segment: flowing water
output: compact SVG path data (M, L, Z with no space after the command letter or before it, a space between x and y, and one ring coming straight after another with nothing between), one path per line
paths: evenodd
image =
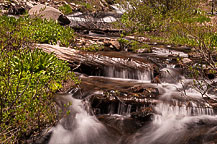
M216 143L217 135L217 116L211 105L207 102L203 100L201 94L191 87L193 80L185 78L182 74L181 69L170 67L161 68L161 83L152 83L153 72L150 70L135 70L118 67L109 66L104 68L104 73L99 76L82 76L81 78L85 86L83 90L74 89L71 93L57 96L57 103L61 110L66 113L57 126L51 129L52 134L48 144L126 144L184 144L182 143L190 144L194 143L196 144L205 143L212 144ZM124 89L137 85L147 85L157 89L159 97L151 101L149 105L144 104L139 106L134 103L125 103L130 97L126 98L125 101L117 96L109 95L110 102L101 104L105 106L98 109L94 109L92 104L91 97L95 95L105 96L104 89L115 89L120 88ZM132 117L133 113L140 113L140 110L148 107L152 108L152 113L150 120L137 123L137 120ZM135 99L134 102L142 102L137 99ZM110 91L110 93L116 94L115 91ZM217 97L212 95L215 99Z
M58 96L58 105L70 113L67 113L64 117L59 123L53 130L53 133L51 138L49 142L49 144L68 144L72 143L79 144L102 144L113 143L113 139L110 138L108 133L107 130L103 124L99 122L95 116L90 114L90 111L88 110L85 102L81 100L75 99L70 95L66 95L62 96Z
M216 95L207 93L203 99L201 93L196 90L193 86L194 81L185 77L184 70L180 68L176 68L172 61L174 56L186 58L189 54L182 52L155 46L152 53L148 54L143 54L137 55L129 53L114 52L113 56L106 54L99 54L81 55L84 62L94 61L94 66L85 66L82 70L78 71L82 82L80 87L74 89L68 94L56 96L56 100L60 110L60 115L61 119L57 125L50 130L51 138L45 143L54 144L213 144L217 143L217 115L211 104L205 98L217 99ZM86 22L85 18L80 17L81 13L69 16L70 19L77 22ZM116 21L114 17L109 16L104 18L98 19L98 22L111 22ZM152 65L159 67L160 78L156 82L156 71ZM125 11L114 5L113 7L121 14ZM140 59L150 60L148 63Z

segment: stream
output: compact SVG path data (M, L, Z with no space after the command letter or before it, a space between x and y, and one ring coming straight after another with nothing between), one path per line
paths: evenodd
M71 90L68 94L57 95L56 100L59 107L63 112L69 112L59 122L57 126L53 127L50 131L50 137L47 143L52 144L144 144L213 144L217 142L217 117L216 112L209 103L202 98L201 94L192 87L193 83L192 79L187 78L181 68L176 68L172 59L167 55L180 53L180 56L187 57L186 53L170 50L162 50L160 51L154 51L149 54L138 54L126 52L106 52L90 53L86 52L86 58L91 58L99 63L92 66L82 65L76 70L81 80L80 86ZM154 68L158 62L159 67L160 79L159 83L152 82L156 74ZM216 94L207 94L210 98L215 99L217 98Z
M213 144L217 143L217 112L207 99L212 100L216 102L217 97L216 93L212 92L206 94L207 98L203 98L201 94L193 86L194 81L188 77L185 70L177 66L177 57L188 58L188 54L183 51L175 50L171 49L171 46L164 46L156 44L152 46L152 52L139 54L128 52L118 51L82 52L76 52L76 57L80 62L80 66L75 69L76 73L82 81L79 87L71 89L68 94L56 94L56 101L59 108L65 115L60 115L61 119L57 125L49 130L48 136L38 143L61 144ZM83 23L82 18L77 19L78 14L71 16L70 20L76 20ZM216 77L209 83L217 81ZM113 21L113 18L109 18Z

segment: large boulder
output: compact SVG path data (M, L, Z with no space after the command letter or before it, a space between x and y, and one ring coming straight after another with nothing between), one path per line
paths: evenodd
M37 5L33 7L29 10L29 15L32 17L41 17L43 19L58 21L61 25L65 25L70 24L70 20L65 16L64 16L62 12L59 11L59 10L49 6L47 6L40 4L41 5Z

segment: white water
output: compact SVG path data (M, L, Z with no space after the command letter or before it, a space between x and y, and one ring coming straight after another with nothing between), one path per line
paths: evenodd
M117 114L126 116L130 116L131 108L132 106L131 105L127 105L122 103L119 103L118 110Z
M153 54L160 56L162 56L167 57L171 55L176 56L184 57L188 57L188 53L187 55L186 53L174 50L160 48L154 47L153 48L152 50Z
M75 16L70 16L66 17L71 21L78 22L87 22L89 21L85 18L75 17L77 16L73 17Z
M193 80L184 78L180 69L169 68L165 68L161 70L161 84L154 84L159 90L161 95L160 100L164 100L160 103L154 107L155 113L151 124L147 125L140 131L135 134L133 140L128 144L176 144L189 143L192 137L194 138L200 132L197 132L196 128L201 128L200 123L204 123L204 125L208 125L213 122L217 125L217 116L215 115L213 110L208 103L204 102L202 98L201 93L192 88ZM109 67L106 76L113 77L117 77L125 79L139 79L138 82L142 80L146 81L151 79L151 74L147 72L138 73L125 70L118 70L113 67ZM123 105L119 105L118 113L124 115L127 107ZM179 102L180 99L184 101ZM171 103L172 101L172 105L167 103Z
M189 143L191 137L195 138L198 134L198 129L200 130L207 126L207 134L211 129L210 122L217 126L217 117L214 113L210 105L202 99L201 93L192 88L193 80L184 78L180 69L176 69L171 67L161 69L161 83L157 84L151 83L152 74L151 70L138 70L127 68L119 68L111 66L104 69L106 78L102 76L89 76L101 78L100 80L106 82L112 79L113 80L128 82L134 82L135 85L140 84L147 85L153 87L158 88L160 95L157 104L153 106L154 112L153 118L151 122L130 136L129 144L176 144ZM73 103L69 106L70 114L62 119L59 123L53 130L53 134L49 143L53 144L122 144L111 138L108 131L104 125L98 121L96 117L90 114L89 106L85 107L85 103L80 100L75 99L70 95L60 98L59 105L64 105L65 101ZM126 104L120 102L117 109L111 106L109 114L113 116L116 114L119 119L119 126L128 127L122 122L126 117L131 119L130 115L133 110L132 105ZM113 58L114 64L118 62L123 65L127 65L129 62L119 58ZM101 91L96 91L96 94L103 94L103 90ZM103 62L99 56L98 61ZM134 65L140 65L142 64L136 63ZM112 59L108 57L109 61ZM200 123L203 123L202 127ZM206 135L206 132L202 133Z
M167 104L163 103L159 104L154 108L158 114L155 114L152 123L147 126L143 128L142 132L136 134L137 136L140 135L139 138L135 138L133 142L133 144L180 144L185 143L185 139L183 139L189 136L185 134L190 132L190 126L195 127L201 122L199 121L216 121L217 117L213 115L213 110L210 108L197 108L175 106L171 106Z
M50 138L49 144L106 144L109 142L107 141L112 141L107 136L107 130L103 125L103 124L99 122L95 116L91 116L85 109L84 104L81 100L75 99L70 95L65 96L61 97L60 101L58 101L59 105L61 105L62 109L65 109L70 110L70 114L66 115L63 119L61 119L58 125L53 129L53 133L51 139ZM72 104L68 107L66 106L68 101Z
M126 12L126 10L119 4L115 4L110 6L115 9L116 13L122 14Z
M146 71L134 70L129 71L128 69L118 69L115 67L108 67L106 68L105 69L105 74L103 74L107 77L117 78L130 79L135 79L145 81L149 81L149 82L151 81L151 77L152 73L149 69L149 72L147 69Z
M105 17L101 19L97 20L97 22L104 22L109 23L117 21L117 19L112 16L109 16Z

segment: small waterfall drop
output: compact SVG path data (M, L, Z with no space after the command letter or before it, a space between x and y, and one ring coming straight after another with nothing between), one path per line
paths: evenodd
M60 97L57 101L60 108L65 112L70 111L67 116L65 114L58 124L53 130L49 144L139 144L193 144L192 143L202 144L208 141L207 135L215 133L217 121L216 111L212 110L212 105L193 87L194 81L185 75L184 70L176 67L172 64L163 63L158 66L156 60L156 68L151 64L131 58L127 58L95 55L90 55L91 61L94 59L95 67L87 66L82 67L87 73L81 77L83 85L78 89L73 89L70 95ZM211 138L211 140L216 140L216 138ZM73 98L74 97L79 98L80 100ZM89 103L84 101L88 99Z
M118 106L118 110L117 114L122 115L124 115L129 116L131 111L131 107L132 107L129 103L129 105L121 103L120 102Z
M109 138L107 131L107 130L103 124L99 122L97 118L86 111L85 106L85 104L83 104L82 100L75 99L70 95L66 95L68 96L60 96L58 103L59 105L63 110L69 113L64 116L64 118L60 120L59 124L53 129L53 131L49 144L101 144L108 144L113 141L113 140Z
M213 109L209 108L201 108L191 107L181 106L181 107L177 105L176 106L172 106L168 104L162 103L158 104L154 107L154 108L157 114L154 115L153 120L150 124L144 127L141 132L138 133L135 137L133 144L163 144L167 143L168 144L172 144L176 143L177 144L188 143L189 138L188 135L196 135L197 131L193 129L199 127L197 126L201 124L199 123L206 123L207 119L209 121L216 121L217 116L214 116Z
M127 69L122 68L110 67L106 67L104 71L105 71L105 74L103 74L107 77L119 78L128 79L134 79L139 80L146 81L150 82L151 80L151 78L152 74L150 70L149 71L147 70L143 70Z

